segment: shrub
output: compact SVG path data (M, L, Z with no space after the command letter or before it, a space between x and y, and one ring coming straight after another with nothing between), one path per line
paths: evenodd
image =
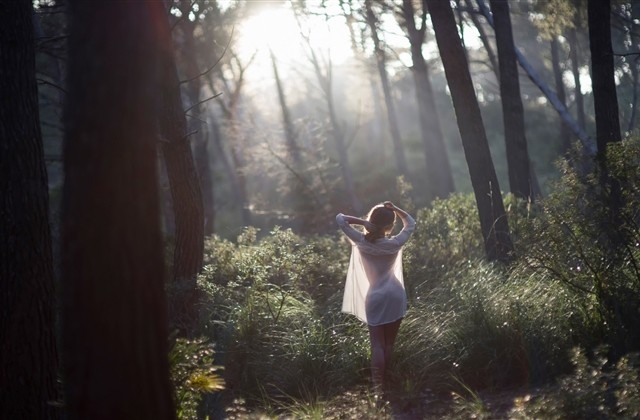
M631 353L621 358L613 367L608 360L606 354L610 350L600 347L590 359L584 350L575 348L571 357L575 372L560 379L556 387L549 392L532 398L528 397L517 400L515 405L511 412L510 418L544 418L548 419L585 418L601 419L608 418L638 418L640 414L640 393L637 386L639 377L640 361L637 353Z
M202 338L191 340L179 338L174 341L169 354L169 359L171 371L171 377L175 391L178 419L198 419L198 406L204 394L224 390L224 381L219 374L220 366L213 365L214 350L212 345L207 340Z
M612 344L612 351L620 355L640 348L640 230L638 209L640 205L640 196L638 188L640 177L637 170L638 140L630 140L612 146L608 162L611 176L618 180L622 197L619 212L613 211L611 190L602 186L601 177L598 172L587 173L566 163L562 164L563 176L555 185L551 194L542 202L539 215L531 221L524 241L528 246L527 252L523 254L523 264L539 276L562 284L573 291L580 300L592 326L592 338L584 337L584 345L590 346L597 342L606 341Z

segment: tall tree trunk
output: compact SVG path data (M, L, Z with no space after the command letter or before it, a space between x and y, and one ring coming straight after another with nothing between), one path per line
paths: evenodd
M183 38L183 59L185 66L185 75L187 79L187 96L189 100L188 112L194 116L190 118L188 127L191 134L191 142L194 146L196 157L195 162L199 179L203 205L203 215L205 223L205 231L206 235L214 234L215 218L215 204L214 185L208 146L208 139L205 135L203 128L200 101L200 96L202 81L201 71L197 59L197 48L194 33L196 26L196 22L183 18L180 22ZM181 10L184 15L188 16L195 2L188 0L182 0Z
M403 146L393 99L386 69L386 61L385 54L378 35L377 20L372 7L372 0L365 0L366 20L371 32L374 45L377 66L385 101L390 132L393 144L394 156L395 156L397 169L400 175L409 176L407 164Z
M530 178L530 165L525 130L524 111L520 91L518 68L512 31L509 6L505 0L490 0L491 9L493 14L499 65L499 77L508 170L510 189L515 196L526 200L533 200L532 185Z
M32 18L32 2L28 0L0 0L0 8L6 16L0 28L0 43L2 47L2 58L0 62L0 91L3 97L0 103L0 197L0 419L53 419L61 417L58 409L51 403L57 400L56 385L58 366L54 322L54 281L51 237L48 218L48 187L39 117L35 62L35 46Z
M158 49L154 35L148 2L103 0L90 2L76 0L71 2L71 16L69 62L69 89L65 111L64 183L62 225L63 334L64 373L66 392L65 402L69 419L176 419L168 362L168 335L164 289L164 268L162 240L160 231L157 168L156 104Z
M446 148L431 84L428 66L422 53L422 46L424 42L426 30L426 4L423 0L423 7L421 15L421 27L417 28L415 22L415 12L412 0L403 0L402 10L408 38L410 43L413 64L412 71L416 88L416 95L419 111L421 132L424 149L426 164L427 183L429 184L429 201L435 198L444 198L454 191L454 183L449 160Z
M560 62L560 44L557 37L555 37L550 41L551 51L551 59L558 99L566 106L566 95L565 86L563 78L563 74ZM562 119L559 119L561 141L563 150L566 152L571 148L571 138L569 130Z
M486 256L488 260L508 261L513 248L510 237L509 228L501 193L491 156L483 123L467 62L457 30L454 15L449 3L438 0L426 0L430 14L440 54L451 93L460 133L478 208L481 228L484 239Z
M173 44L166 12L161 2L151 2L149 7L154 11L153 19L157 28L157 34L160 48L159 67L160 88L159 93L161 97L159 121L161 140L161 149L164 157L170 188L175 219L175 241L172 272L173 278L170 306L170 319L172 326L178 329L183 336L193 330L196 321L197 309L195 299L196 279L202 268L204 248L204 220L202 195L187 131L187 124L182 104L179 80L173 50Z
M596 126L597 145L599 154L605 154L607 143L621 141L621 136L617 96L614 74L614 62L611 41L611 23L610 18L611 4L610 0L588 0L588 9L589 35L592 67L592 80Z

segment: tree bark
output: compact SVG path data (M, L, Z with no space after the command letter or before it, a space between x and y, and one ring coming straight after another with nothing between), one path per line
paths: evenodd
M157 127L158 48L154 34L148 2L102 0L89 2L76 0L71 2L71 16L69 62L69 89L65 111L64 183L62 226L63 332L64 375L66 392L65 403L69 419L176 419L168 362L168 336L164 287L164 267L157 179Z
M214 184L208 145L208 139L204 134L201 112L201 106L197 105L200 101L200 94L203 76L199 76L201 71L197 59L197 47L194 35L196 24L188 19L181 19L180 24L183 36L183 60L185 64L185 73L187 80L187 96L189 100L190 113L195 115L190 119L188 127L192 134L191 141L194 145L196 156L195 162L200 186L200 193L203 205L204 230L206 235L213 235L215 228L215 205ZM188 0L182 0L182 13L188 16L195 2Z
M437 42L451 94L456 116L478 209L482 234L484 238L485 253L488 260L509 261L513 247L510 237L509 228L501 193L491 156L483 123L467 62L457 30L454 15L449 3L438 0L427 0Z
M54 321L54 281L51 237L48 218L48 187L39 117L35 62L35 44L32 19L32 2L28 0L1 0L0 8L7 16L0 28L0 44L3 48L0 63L0 91L3 97L0 103L0 197L0 419L60 419L59 409L52 404L60 398L55 394L58 365Z
M427 182L429 186L428 202L435 198L447 198L455 189L450 163L446 148L431 84L428 66L421 51L425 39L426 27L426 4L423 0L423 6L421 16L421 27L417 28L415 22L415 12L412 0L403 0L402 11L408 38L410 43L413 66L412 71L416 88L416 97L419 110L421 132L425 155Z
M197 309L195 298L197 276L202 269L204 249L204 220L202 195L187 131L187 123L184 113L169 23L165 9L161 2L151 2L149 7L154 11L153 19L156 24L160 53L159 77L160 81L159 92L161 98L160 105L159 126L161 138L160 143L166 166L175 217L175 239L172 276L172 294L170 304L170 319L172 326L177 328L183 336L193 329L197 316Z
M400 132L396 113L386 69L386 61L385 54L378 35L377 20L372 7L372 0L365 0L364 4L367 23L370 29L374 46L377 67L383 91L387 113L387 115L397 169L400 175L409 176L408 169Z
M592 66L592 80L596 126L597 145L599 154L606 154L606 147L609 142L616 142L621 140L617 95L614 74L614 62L611 41L611 23L610 19L611 5L610 0L588 0L588 15L590 47Z
M489 0L494 20L494 26L499 63L499 81L500 87L509 181L511 193L520 198L533 201L532 184L530 177L530 165L525 130L524 111L520 92L519 77L511 23L509 6L506 0Z

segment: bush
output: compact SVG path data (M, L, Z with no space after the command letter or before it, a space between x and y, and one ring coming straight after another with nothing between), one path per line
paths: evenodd
M272 398L296 398L326 390L335 389L362 379L362 372L368 357L366 328L339 312L349 248L346 242L342 247L331 237L299 237L289 230L276 229L258 241L255 229L249 228L241 236L236 245L214 237L207 244L207 251L217 254L207 257L208 264L199 279L199 285L206 297L201 309L202 331L219 343L219 353L226 367L225 377L231 390L241 390L247 399L259 400L267 395Z
M600 347L590 359L584 350L574 349L572 356L574 372L560 379L557 385L552 391L533 398L528 397L517 401L511 412L510 418L537 418L554 419L577 418L604 419L609 418L638 418L640 414L640 393L637 386L639 378L640 360L637 353L631 353L621 358L613 367L609 362L606 355L610 350Z
M179 419L198 419L198 407L204 394L224 390L224 381L219 374L220 366L213 365L214 350L212 345L203 338L192 340L178 338L174 342L169 354L169 359L171 371L171 377L175 392L177 409L177 415Z
M541 205L540 214L531 220L524 243L528 245L527 252L522 254L522 269L525 265L538 277L561 283L580 299L589 324L593 327L591 337L583 337L585 346L589 347L604 341L612 345L611 350L619 355L640 349L640 230L638 209L640 205L640 194L638 188L640 176L637 170L637 158L640 147L637 139L610 146L611 151L608 161L611 176L618 180L622 198L618 211L612 203L612 189L602 186L601 175L597 172L586 173L566 163L562 164L563 176L555 185L552 192Z

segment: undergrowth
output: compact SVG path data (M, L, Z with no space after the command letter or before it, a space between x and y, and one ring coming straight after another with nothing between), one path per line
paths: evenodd
M598 177L581 174L564 164L564 175L548 197L534 204L504 195L516 253L515 262L508 266L485 262L475 202L471 194L455 194L417 212L418 228L404 250L405 283L410 304L398 336L390 383L406 402L424 399L425 390L449 398L454 413L472 414L480 419L488 413L482 394L511 390L554 389L553 393L515 400L511 416L515 418L556 418L637 414L640 397L630 384L638 378L637 361L640 299L638 262L640 237L637 211L640 201L636 171L624 157L637 152L638 143L630 141L613 150L611 171L625 181L622 185L624 198L620 214L615 254L611 253L612 237L600 217L607 212L607 194L598 183ZM355 389L368 386L369 343L366 327L354 318L340 312L344 280L350 249L340 234L303 236L278 228L258 239L256 228L247 228L234 242L213 236L206 243L205 269L197 282L203 295L197 334L216 343L216 361L224 366L226 402L242 401L242 409L275 417L288 413L299 418L320 418L330 412L332 403Z

